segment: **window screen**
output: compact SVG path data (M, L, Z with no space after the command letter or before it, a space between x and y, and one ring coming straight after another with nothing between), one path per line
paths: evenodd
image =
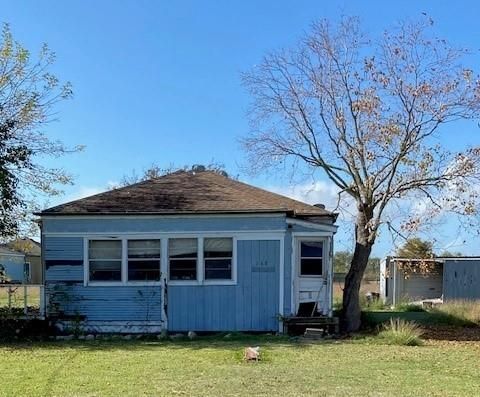
M169 239L169 276L170 280L197 280L197 257L198 255L197 238L182 238L180 239Z
M205 275L204 273L205 280L232 280L232 257L233 243L232 238L204 238L204 259Z
M90 281L121 281L122 253L122 242L113 240L89 240L89 277Z
M128 240L128 281L160 281L160 240Z

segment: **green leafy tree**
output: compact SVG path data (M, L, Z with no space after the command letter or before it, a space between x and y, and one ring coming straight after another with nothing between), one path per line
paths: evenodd
M35 57L24 47L14 39L8 25L4 24L0 39L0 238L4 239L19 233L21 227L33 223L28 223L33 209L39 209L38 196L46 197L59 194L59 186L71 183L71 177L62 169L45 166L43 160L49 157L58 157L68 152L79 150L82 147L67 148L60 142L48 138L44 131L45 127L55 116L55 106L59 101L72 97L72 90L69 83L62 84L56 76L49 71L55 60L55 55L45 44Z
M334 272L339 273L347 273L349 270L351 262L353 257L353 253L348 251L337 251L334 256ZM380 258L376 257L370 257L365 271L364 275L373 278L378 278L380 269Z
M243 80L252 97L250 110L251 132L242 142L247 152L249 169L254 173L271 167L294 170L301 174L307 171L314 175L321 173L337 186L341 200L347 199L355 205L355 248L343 291L342 324L344 331L351 332L360 328L361 314L359 298L360 285L374 245L382 229L415 231L433 217L448 211L463 216L478 215L478 187L480 176L480 147L466 147L453 152L441 139L445 125L456 121L480 118L480 80L471 69L463 65L465 52L432 34L432 23L429 19L403 23L380 36L371 38L362 32L358 19L346 17L336 26L325 20L314 23L310 31L293 48L271 52L248 73L243 74ZM397 211L400 203L423 201L428 203L423 213Z
M407 240L396 252L396 256L400 258L415 259L426 259L434 257L433 249L433 245L431 242L423 240L420 238L415 237Z

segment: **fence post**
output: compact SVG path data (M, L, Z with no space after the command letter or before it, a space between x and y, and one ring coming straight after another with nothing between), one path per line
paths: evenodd
M44 317L46 315L45 310L45 290L44 285L42 285L39 287L40 299L40 315Z
M27 288L28 288L26 284L24 286L24 314L27 315L28 313L28 306L27 297L28 293Z

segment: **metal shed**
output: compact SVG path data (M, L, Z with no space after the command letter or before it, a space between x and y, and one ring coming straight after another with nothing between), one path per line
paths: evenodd
M388 257L380 264L380 295L386 304L396 305L403 301L414 301L432 299L440 299L444 301L460 299L475 300L480 299L480 257L440 257L429 259L411 259ZM399 264L409 261L409 273L405 272ZM420 264L429 263L429 269L427 273L421 271Z

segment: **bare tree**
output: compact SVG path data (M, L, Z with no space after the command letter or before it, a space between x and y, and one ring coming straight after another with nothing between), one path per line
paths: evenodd
M33 57L30 52L14 39L8 25L4 25L0 38L0 239L18 234L22 225L30 225L32 210L38 209L40 195L50 196L60 194L59 185L71 183L71 177L63 169L48 167L44 160L50 157L56 158L68 152L81 149L80 147L68 148L58 141L50 139L44 132L45 126L55 118L54 108L57 103L72 96L70 83L61 84L58 78L49 71L55 60L55 54L44 44L37 57Z
M131 173L123 176L118 184L109 186L110 189L115 189L148 180L157 178L178 171L195 171L199 172L206 171L212 171L225 176L229 176L223 164L217 163L212 161L212 162L206 165L196 164L197 165L179 167L171 164L167 167L162 167L157 164L153 163L148 167L143 169L143 171L139 174L136 170L132 170Z
M480 147L471 147L457 153L449 151L439 138L445 125L462 119L477 119L480 114L480 83L471 70L460 65L465 52L454 48L445 41L430 35L432 21L406 22L373 40L362 34L358 18L347 17L334 27L326 21L317 22L295 48L271 53L257 66L243 76L243 81L253 98L250 113L252 133L241 141L249 156L249 163L255 170L284 163L320 170L338 187L341 199L348 195L356 205L354 255L346 278L343 299L343 325L346 332L357 330L360 324L359 288L372 249L382 225L389 226L387 214L390 208L403 200L424 199L429 201L428 209L431 215L447 210L463 215L476 215L477 192L472 188L479 184ZM403 229L417 229L422 223L421 217L409 216L401 220Z

